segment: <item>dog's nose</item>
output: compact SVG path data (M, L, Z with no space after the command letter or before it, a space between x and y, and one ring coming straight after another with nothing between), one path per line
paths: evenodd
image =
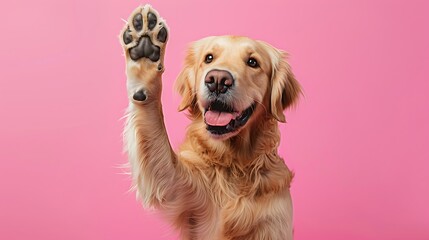
M212 70L207 73L207 74L205 78L205 84L209 90L211 92L215 92L218 94L227 92L228 89L233 86L234 82L234 80L232 76L228 71L220 70Z

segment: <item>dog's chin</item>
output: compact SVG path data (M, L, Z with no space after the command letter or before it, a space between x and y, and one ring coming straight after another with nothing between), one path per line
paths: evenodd
M235 109L227 104L217 101L215 101L207 105L209 106L204 111L204 119L206 126L207 131L212 138L219 140L225 140L234 136L238 134L242 128L246 125L254 112L256 104L254 103L245 109L240 111Z

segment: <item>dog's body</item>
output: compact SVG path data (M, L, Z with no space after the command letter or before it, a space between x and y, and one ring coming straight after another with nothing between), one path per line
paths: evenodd
M285 121L283 110L294 103L300 93L300 88L281 52L265 43L242 37L209 37L194 43L189 50L184 67L176 82L177 89L183 98L178 110L187 109L192 120L184 142L177 153L172 150L164 127L161 103L161 78L163 70L163 59L168 32L165 24L154 9L147 5L138 8L131 14L128 25L123 30L120 37L125 50L127 69L127 85L130 101L124 135L135 186L139 196L146 205L160 209L180 231L182 239L292 239L292 206L289 188L293 176L277 152L280 139L278 121Z

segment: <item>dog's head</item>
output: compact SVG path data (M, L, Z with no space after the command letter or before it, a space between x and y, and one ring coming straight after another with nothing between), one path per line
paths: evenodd
M208 37L193 43L189 49L185 61L185 65L176 82L176 88L183 98L179 106L180 111L188 109L193 117L203 119L208 133L213 137L219 139L226 139L239 133L242 129L261 118L271 117L281 122L285 122L284 109L294 104L301 92L299 84L294 77L289 65L285 60L285 54L268 44L261 41L256 41L245 37L226 36Z

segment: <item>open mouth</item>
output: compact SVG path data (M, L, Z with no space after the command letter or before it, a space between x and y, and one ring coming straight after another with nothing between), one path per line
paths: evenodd
M217 135L221 135L229 133L234 132L246 124L250 117L253 113L255 108L255 104L253 104L245 110L240 112L235 110L229 105L217 100L209 104L208 108L205 111L204 116L205 122L207 126L207 130L211 133Z

